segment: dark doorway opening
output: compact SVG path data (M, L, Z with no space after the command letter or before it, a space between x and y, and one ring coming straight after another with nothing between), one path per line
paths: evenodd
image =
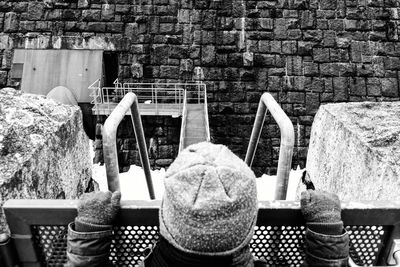
M114 82L118 77L118 53L114 52L104 52L103 55L103 85L106 87L114 87Z

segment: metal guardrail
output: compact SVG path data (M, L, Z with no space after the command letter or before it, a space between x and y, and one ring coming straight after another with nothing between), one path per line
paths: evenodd
M181 152L184 148L185 133L186 129L187 110L187 94L185 90L184 96L184 100L182 116L181 128L180 137L179 148L179 152Z
M97 114L102 114L111 112L115 106L123 97L126 93L131 92L136 93L139 104L152 104L151 108L155 110L155 114L158 114L157 110L163 110L164 114L169 112L176 114L176 112L183 113L184 91L188 91L186 99L188 103L204 103L204 99L206 98L206 84L198 82L194 83L121 83L117 78L114 82L114 87L101 87L101 81L97 80L87 88L91 91L90 96L92 99L91 103L94 104L94 109Z
M75 219L79 200L12 199L6 201L3 207L11 232L11 242L0 242L0 253L5 252L1 248L5 243L17 258L12 259L11 264L5 267L24 266L40 266L41 253L37 248L44 249L44 246L39 245L32 226L65 226ZM392 266L399 266L399 249L393 249L393 243L399 243L400 218L399 201L377 201L347 202L342 203L342 219L345 226L383 226L387 232L382 240L382 246L376 246L379 250L376 254L376 264L388 264ZM257 226L304 226L304 219L301 212L300 203L296 201L259 201ZM138 201L132 201L122 200L121 209L115 222L116 226L153 226L158 224L158 217L161 201L156 200ZM350 237L353 241L360 240L366 240L370 239L370 234L364 231L358 235ZM50 236L54 237L53 233L47 233L47 240L51 240ZM360 250L361 255L365 255L363 250Z
M259 104L250 140L245 160L246 163L251 167L261 133L267 110L268 109L279 126L281 134L281 140L279 157L277 175L277 185L275 193L275 199L280 200L286 199L288 180L291 167L294 143L294 129L291 121L272 96L270 93L264 93L261 98Z
M144 170L149 193L151 199L155 199L153 186L151 178L150 167L147 151L146 143L144 135L143 128L138 108L137 96L133 93L130 92L126 94L107 119L104 124L103 133L103 140L104 162L105 160L108 187L110 191L120 190L119 179L119 171L116 141L116 135L118 126L130 108L132 123L139 150L140 159Z
M100 79L98 79L90 85L89 86L88 88L90 92L89 95L93 99L91 102L91 104L93 104L96 106L101 103L102 99L101 94L101 84Z
M205 87L204 90L204 107L205 119L206 135L206 141L209 142L211 141L210 132L209 122L208 111L207 91Z

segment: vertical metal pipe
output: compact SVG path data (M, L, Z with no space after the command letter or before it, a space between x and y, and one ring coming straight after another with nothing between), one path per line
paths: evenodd
M252 165L255 153L259 140L263 126L266 114L267 109L265 105L263 103L261 98L260 100L257 111L254 124L249 143L245 159L245 163L249 166L251 166Z
M155 97L156 111L156 115L158 115L158 101L157 88L155 88Z
M116 143L116 135L118 126L129 109L131 108L131 113L133 125L143 166L146 177L150 198L154 200L154 192L151 178L150 167L147 155L147 150L141 121L138 109L138 104L137 97L134 93L128 92L112 112L105 122L103 129L103 140L104 162L105 160L108 187L110 191L115 191L120 190L119 177L119 171L117 150ZM143 164L143 163L147 162L147 164Z
M252 162L261 132L263 122L266 114L265 109L268 109L280 128L281 136L281 140L279 157L277 175L277 185L275 193L275 199L280 200L286 199L288 180L291 167L294 143L294 129L291 121L272 96L270 93L264 93L261 98L256 118L248 148L245 161L250 167Z
M198 85L198 104L200 104L200 100L201 96L200 97L201 91L200 85Z
M1 236L0 234L0 263L4 263L6 267L12 267L19 266L19 264L16 250L13 243L11 238L7 235L6 234L2 234Z
M135 137L138 143L140 159L143 167L147 184L150 199L155 199L155 195L154 191L151 177L150 166L144 134L142 123L138 108L138 105L132 105L131 108L131 114L132 124L134 125L134 129ZM135 126L138 125L138 127Z

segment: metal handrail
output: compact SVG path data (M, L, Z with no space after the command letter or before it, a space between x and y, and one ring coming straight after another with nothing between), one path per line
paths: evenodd
M161 83L131 83L127 82L129 83L123 83L123 86L126 87L130 87L136 85L146 85L150 86L156 84L156 85L171 86L175 86L175 85L184 87L187 86L194 86L198 84L198 83L193 83L195 82L189 83L188 82L182 83L167 83L169 82ZM204 83L199 83L201 84L203 84Z
M187 110L187 106L186 99L187 101L187 96L186 89L184 93L183 107L182 114L181 131L180 135L179 152L181 152L184 148L184 142L185 136L186 124Z
M159 90L160 89L182 89L188 91L194 92L197 91L197 98L194 99L197 100L197 104L202 102L202 92L205 92L206 88L206 85L202 82L197 82L195 83L123 83L122 87L124 88L131 89L155 89ZM188 95L187 97L187 101L189 101L189 97ZM191 98L190 98L191 101L193 99ZM201 89L204 88L203 90ZM192 89L194 90L189 90Z
M93 99L90 103L94 105L95 109L98 110L100 102L101 102L101 83L100 79L97 79L97 80L90 85L89 84L88 90L92 92L89 93L89 96Z
M206 141L209 142L210 142L211 139L210 134L209 122L208 113L208 107L207 94L206 87L204 87L204 107L206 130Z
M139 99L148 100L152 100L153 104L157 102L155 99L154 92L152 88L135 88L113 87L101 87L103 97L102 100L103 103L111 102L111 103L115 102L115 97L118 97L122 98L126 93L131 92L136 93ZM156 87L157 94L162 96L160 98L164 100L169 100L174 99L173 104L178 104L182 102L183 94L185 90L181 88L176 89L172 88ZM146 94L144 96L139 94Z
M174 111L179 110L181 116L183 109L183 95L185 91L187 92L186 101L188 103L204 103L206 100L206 86L203 82L189 83L123 83L116 79L113 83L115 87L100 87L100 79L99 79L89 86L89 90L93 90L90 95L92 98L91 103L95 105L93 109L95 113L99 114L103 111L109 112L113 110L115 104L119 102L127 92L133 92L137 94L138 100L141 103L149 104L146 100L151 100L152 107L155 111L157 115L160 108L164 112L168 109L167 105L174 104L175 106L171 106Z
M264 93L261 97L258 108L246 155L245 162L250 166L251 166L259 140L261 133L267 110L268 109L279 126L281 134L281 140L279 157L277 175L277 185L275 193L275 199L280 200L286 199L288 180L291 167L294 143L294 131L293 124L285 113L272 96L270 93Z
M150 199L155 199L154 191L151 177L150 166L147 151L146 143L141 119L139 114L137 97L134 93L128 92L123 98L119 104L115 108L105 122L103 130L103 144L104 158L106 169L108 187L110 191L120 190L119 177L118 157L116 143L116 135L118 126L130 108L131 111L131 117L136 139L138 146L140 158L144 171L148 188Z
M115 80L113 83L115 87L116 88L120 88L124 85L121 83L120 83L118 78L116 79Z

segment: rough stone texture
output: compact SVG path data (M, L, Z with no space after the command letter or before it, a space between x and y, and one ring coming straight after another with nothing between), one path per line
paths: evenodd
M150 150L150 139L153 139L153 154L148 153L151 167L157 169L169 166L171 162L175 159L178 153L180 133L181 119L164 116L142 116L142 120L147 147ZM119 161L120 172L128 171L130 165L134 165L141 166L141 163L135 137L134 131L130 117L126 116L121 122L117 132L118 163ZM94 163L103 162L103 151L101 135L97 135L94 143L95 155ZM100 120L105 121L106 117L101 115Z
M314 120L312 128L307 160L307 168L317 188L331 191L337 193L342 200L400 200L400 194L400 102L385 102L381 103L369 102L353 103L329 104L321 106Z
M88 139L83 129L80 109L75 106L64 105L38 95L25 94L10 88L0 89L0 206L8 199L15 198L76 198L91 186L91 165ZM6 231L3 214L0 209L0 233Z
M184 82L193 78L194 69L201 68L207 85L211 134L215 142L225 144L241 157L245 155L260 96L264 92L271 92L292 120L295 127L296 140L293 165L299 164L304 167L312 119L321 103L399 100L400 54L399 32L400 15L400 1L289 0L255 0L238 2L234 0L214 1L176 0L142 1L25 1L0 1L0 84L16 85L10 77L13 50L17 48L42 49L102 49L118 53L119 79L123 82ZM277 164L280 134L273 119L268 115L253 165L258 174L275 172ZM128 149L133 152L134 146Z

